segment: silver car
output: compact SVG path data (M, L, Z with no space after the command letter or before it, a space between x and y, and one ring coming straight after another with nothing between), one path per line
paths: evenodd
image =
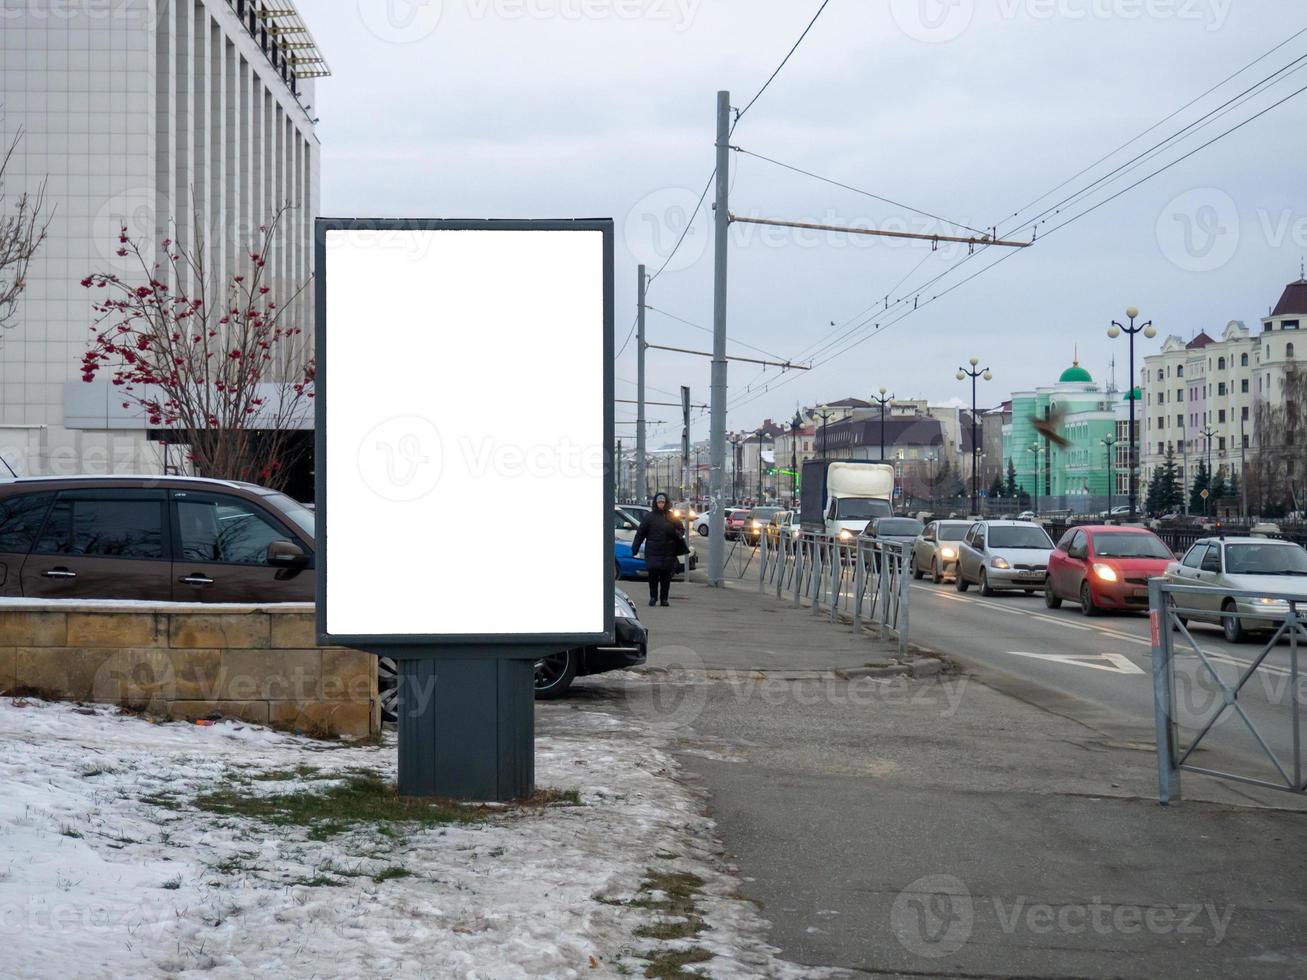
M1278 627L1288 609L1288 601L1264 597L1227 595L1218 590L1253 592L1260 590L1303 597L1302 609L1307 608L1307 550L1289 541L1252 537L1203 538L1192 546L1181 561L1169 566L1166 576L1170 582L1213 589L1212 593L1176 596L1179 607L1201 611L1180 618L1182 622L1192 619L1221 625L1227 640L1232 643L1244 640L1250 631L1270 630Z
M1043 590L1048 563L1054 545L1042 526L1022 521L993 520L973 523L960 545L955 583L958 592L966 592L971 583L978 585L983 595L991 595L998 590L1023 590L1028 594Z
M942 583L947 577L955 574L961 541L965 537L971 526L971 522L961 521L939 520L930 522L916 539L913 551L913 577L919 579L928 574L936 584Z

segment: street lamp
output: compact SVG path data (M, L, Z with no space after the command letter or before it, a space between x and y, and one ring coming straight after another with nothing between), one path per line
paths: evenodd
M1129 376L1130 380L1129 399L1129 521L1135 522L1137 511L1138 481L1138 446L1136 422L1136 395L1138 380L1135 373L1134 347L1135 335L1141 332L1150 339L1157 335L1151 320L1139 325L1135 323L1140 311L1132 306L1126 309L1129 326L1113 321L1107 332L1109 338L1116 339L1124 332L1129 336Z
M797 483L798 475L797 444L804 424L801 413L796 409L796 413L791 423L791 477L792 487L791 502L793 506L797 501Z
M822 421L821 432L821 455L824 460L827 456L827 423L829 419L834 416L827 405L823 405L816 414Z
M1042 447L1037 439L1027 450L1030 454L1034 455L1036 472L1035 490L1032 503L1033 507L1033 511L1037 519L1039 514L1039 503L1041 490L1040 477L1042 451Z
M879 405L880 409L880 459L883 464L885 460L886 438L886 406L893 400L895 396L886 394L887 388L882 386L879 390L879 397L873 397L873 401Z
M1108 520L1110 521L1113 515L1114 475L1114 448L1117 441L1115 434L1110 434L1101 441L1107 450L1108 476Z
M987 368L978 370L979 358L973 357L969 359L970 369L959 368L955 377L960 381L970 378L972 383L972 400L971 417L972 439L972 504L971 511L973 515L978 513L979 483L979 451L977 435L977 379L982 378L987 381L992 380L992 372Z
M1203 428L1201 434L1206 438L1206 451L1208 471L1207 489L1208 495L1204 500L1204 516L1210 516L1211 496L1211 487L1214 481L1213 477L1211 453L1212 445L1212 438L1216 431L1209 425Z
M732 448L732 501L737 504L739 500L739 478L741 438L737 432L729 437Z

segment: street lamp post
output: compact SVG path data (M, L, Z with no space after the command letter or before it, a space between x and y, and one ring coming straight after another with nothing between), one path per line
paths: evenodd
M1115 339L1125 332L1129 339L1129 432L1128 436L1129 478L1129 519L1132 523L1136 520L1138 489L1138 445L1136 421L1136 393L1138 389L1138 380L1135 373L1135 362L1134 349L1135 335L1141 332L1150 339L1157 335L1151 320L1139 325L1135 322L1140 312L1133 306L1126 309L1129 326L1113 321L1107 332L1109 338Z
M792 487L791 502L794 506L797 502L798 461L797 456L797 445L803 426L803 420L800 412L796 408L796 413L791 423L791 479Z
M955 377L960 381L970 378L972 383L971 419L972 439L971 453L972 457L972 504L971 511L973 515L978 514L979 482L979 449L977 439L977 380L982 377L987 381L993 380L990 368L978 369L979 359L973 356L969 361L970 369L959 368Z
M1112 519L1113 515L1114 493L1114 453L1117 440L1115 434L1110 434L1101 441L1107 450L1108 476L1108 521Z
M1208 479L1206 488L1208 495L1204 500L1204 516L1210 516L1211 502L1211 487L1214 481L1212 469L1212 438L1216 431L1208 424L1201 432L1206 441L1206 458L1208 470Z
M732 448L732 501L737 504L739 500L739 483L740 449L741 443L739 434L732 434L729 438Z
M888 388L882 387L879 390L879 396L872 398L874 402L880 406L880 459L882 463L885 462L886 441L886 406L893 400L895 396L886 394Z
M1033 511L1037 518L1039 514L1039 504L1041 491L1040 480L1042 449L1043 448L1037 440L1026 450L1034 456L1036 472L1035 490L1032 503Z
M822 420L821 431L821 455L824 460L827 456L827 421L835 414L829 411L829 406L823 405L820 410L815 414Z
M1241 518L1246 521L1248 516L1246 480L1247 479L1246 460L1247 439L1245 432L1245 423L1241 409L1240 428L1240 455L1241 459L1239 476L1241 495Z

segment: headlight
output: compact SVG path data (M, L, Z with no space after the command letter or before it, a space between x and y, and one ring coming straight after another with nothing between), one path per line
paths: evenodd
M851 540L853 536L851 532L847 529L843 529L838 533L839 540L843 541L847 541Z
M752 528L756 530L760 529L761 525L759 521L755 520L752 523Z
M1007 560L1001 557L995 557L992 562L993 567L999 569L1009 569L1010 565Z
M679 518L682 516L681 512L678 510L673 510L673 513L672 511L674 517Z
M957 558L957 550L952 547L943 547L940 551L941 557L947 560L953 560Z
M1115 569L1108 565L1096 562L1093 566L1093 571L1102 581L1115 583L1119 580L1118 575Z
M1260 597L1253 600L1253 604L1263 606L1279 608L1287 608L1288 602L1283 600L1264 597Z
M691 509L690 513L690 517L693 521L697 519L699 515L695 510Z
M616 618L625 618L629 619L636 618L631 606L626 603L621 597L615 595L615 603L614 610Z

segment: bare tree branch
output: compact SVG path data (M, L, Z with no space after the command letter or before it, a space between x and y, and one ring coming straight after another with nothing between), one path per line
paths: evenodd
M52 215L43 215L45 186L44 180L34 195L25 191L18 195L11 208L4 208L6 171L23 137L23 131L20 126L0 160L0 331L13 327L19 300L25 288L29 263L45 239Z

